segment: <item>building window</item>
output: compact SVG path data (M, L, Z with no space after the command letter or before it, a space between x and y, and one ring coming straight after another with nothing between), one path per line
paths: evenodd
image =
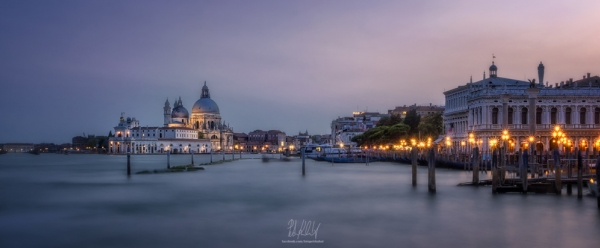
M508 124L513 124L513 116L514 112L513 108L508 108Z
M571 119L572 111L570 107L568 107L567 109L566 107L565 114L565 123L568 124L572 124L571 121Z
M493 108L492 111L492 124L498 124L498 108Z
M584 107L583 106L580 110L580 124L586 124L586 108Z
M522 108L521 117L521 123L524 124L528 124L528 109L526 108Z
M556 124L557 122L557 108L552 108L551 111L551 124Z
M594 124L600 124L600 108L595 108L594 117Z
M536 124L542 124L542 112L543 112L542 108L537 108L536 111Z

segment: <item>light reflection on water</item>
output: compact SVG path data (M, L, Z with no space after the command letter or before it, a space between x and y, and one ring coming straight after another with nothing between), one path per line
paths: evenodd
M300 161L263 163L260 159L243 160L224 164L207 166L205 171L183 173L135 175L129 178L125 175L125 156L44 154L37 156L26 154L7 154L0 157L0 247L189 247L281 247L295 244L282 244L281 240L289 240L287 224L290 219L311 220L321 223L317 239L325 241L320 246L345 247L387 246L392 247L596 247L600 240L600 215L594 198L588 197L578 201L575 196L533 195L492 195L489 187L456 187L457 183L471 180L471 173L437 169L437 195L427 194L425 167L419 167L418 188L410 187L410 166L391 163L353 164L332 164L307 160L307 176L302 178ZM133 171L166 168L166 156L132 156ZM190 156L172 156L171 165L189 164ZM195 163L209 162L208 155L195 155ZM214 160L221 159L222 155L215 155ZM314 239L309 236L299 239Z

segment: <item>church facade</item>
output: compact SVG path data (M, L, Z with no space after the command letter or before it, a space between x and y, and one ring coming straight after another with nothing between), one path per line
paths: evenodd
M133 154L142 154L165 153L169 151L173 153L207 153L213 151L228 151L232 149L233 143L233 129L225 124L221 119L220 112L217 104L211 99L209 90L205 81L200 98L193 104L191 117L180 98L176 100L172 108L167 98L163 109L164 119L163 127L142 127L137 119L130 117L126 118L122 115L118 124L114 129L114 137L109 138L109 153L118 154L124 154L129 151Z
M466 84L444 92L446 103L446 109L444 113L444 120L447 137L451 138L453 151L465 150L465 146L471 147L475 144L487 152L493 143L491 140L500 140L503 130L507 130L510 137L508 141L509 151L513 152L533 145L538 154L552 150L557 146L562 152L574 150L576 147L584 151L591 152L594 146L600 145L600 77L588 74L579 80L570 79L553 85L543 84L545 67L541 62L538 66L538 83L499 77L497 73L498 67L492 62L489 71L489 77L476 82L471 81ZM559 142L552 134L558 126L566 136L566 142ZM469 139L469 134L473 134L473 139Z

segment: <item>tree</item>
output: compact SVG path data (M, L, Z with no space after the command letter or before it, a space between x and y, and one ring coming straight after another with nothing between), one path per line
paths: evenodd
M393 143L397 142L408 134L410 130L409 126L402 123L399 123L392 126L379 126L371 129L360 135L357 135L352 138L352 141L357 143L359 146L368 145L377 145Z
M414 136L414 135L418 133L419 129L418 129L421 118L417 113L416 109L410 109L412 110L408 111L404 120L404 124L408 125L410 128L410 132L409 134Z
M204 134L202 132L198 132L198 139L203 139L204 138Z
M418 127L419 131L423 137L424 136L435 138L442 134L443 130L443 121L442 114L440 113L436 113L424 117L420 123Z
M388 116L383 117L378 121L377 126L392 126L399 123L402 123L402 120L400 115L398 114L392 114L391 116L387 117Z

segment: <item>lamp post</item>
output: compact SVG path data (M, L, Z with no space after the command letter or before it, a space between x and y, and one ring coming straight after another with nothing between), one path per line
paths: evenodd
M446 138L446 144L448 156L449 159L451 155L451 146L452 144L451 139L448 135Z
M502 167L506 166L506 157L507 147L507 142L509 139L509 135L508 130L503 130L501 137L502 141L501 154L501 160L500 162Z

